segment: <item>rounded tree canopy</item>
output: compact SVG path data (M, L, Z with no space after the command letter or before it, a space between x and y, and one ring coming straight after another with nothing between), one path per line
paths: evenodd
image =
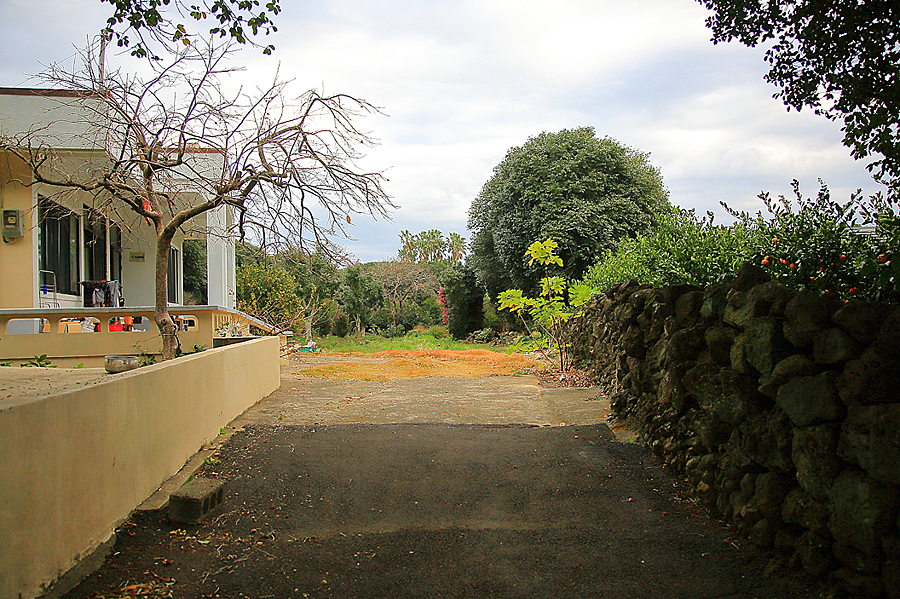
M537 268L529 265L525 253L531 243L549 238L557 240L567 278L579 278L604 251L614 250L620 238L649 233L653 224L653 213L668 208L668 194L658 169L650 164L649 155L626 146L609 137L598 139L592 126L543 134L509 150L470 207L468 227L473 232L472 259L480 279L492 297L506 286L532 290L539 276Z

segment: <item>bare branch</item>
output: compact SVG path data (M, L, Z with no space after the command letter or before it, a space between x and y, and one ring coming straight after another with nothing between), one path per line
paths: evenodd
M58 98L58 113L76 116L66 126L77 132L61 140L52 131L37 129L0 139L0 147L27 165L34 184L87 194L94 198L94 209L113 219L122 219L121 209L129 210L152 226L157 236L157 322L163 332L171 323L165 305L167 250L178 229L199 215L224 205L236 211L242 237L298 247L328 247L332 237L347 237L353 214L387 217L393 205L383 186L383 173L362 171L355 163L375 141L356 126L358 118L381 112L364 100L345 95L323 96L311 90L290 101L286 95L287 82L275 79L270 86L253 95L226 96L220 85L221 78L235 71L227 63L229 48L192 44L168 64L157 66L149 80L116 71L99 80L94 49L83 52L84 69L73 72L54 64L42 75L45 84L68 92ZM70 172L61 167L60 147L90 155L90 168Z

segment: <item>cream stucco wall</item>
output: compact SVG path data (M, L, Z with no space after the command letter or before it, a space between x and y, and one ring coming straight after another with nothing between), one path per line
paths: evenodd
M279 339L270 337L225 347L110 377L106 383L43 397L0 398L0 436L5 442L0 457L0 580L0 598L36 597L84 556L106 541L119 523L195 453L206 440L212 440L227 423L279 386Z
M27 172L10 162L7 155L0 153L0 209L22 209L25 223L25 237L9 240L0 240L0 307L19 308L34 307L37 286L34 278L37 271L34 250L37 241L33 225L33 206L31 189L14 180L20 177L28 182Z

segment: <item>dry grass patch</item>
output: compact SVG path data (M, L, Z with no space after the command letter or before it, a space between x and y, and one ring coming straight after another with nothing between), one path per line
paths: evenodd
M541 367L540 363L519 354L506 354L484 350L441 350L407 351L391 350L367 355L367 357L382 358L376 362L339 362L301 370L296 374L337 379L372 381L384 381L405 378L444 377L450 378L513 375L522 373L524 369Z

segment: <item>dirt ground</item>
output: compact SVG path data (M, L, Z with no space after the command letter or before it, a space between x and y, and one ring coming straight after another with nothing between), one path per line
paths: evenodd
M169 523L164 509L139 511L118 532L117 544L103 566L67 595L71 599L126 597L280 597L353 598L459 597L748 598L816 597L818 592L795 574L774 573L767 558L749 549L683 497L677 481L641 446L627 441L627 430L616 435L607 425L608 403L595 389L553 389L540 386L536 377L421 378L363 381L311 377L297 372L336 359L313 356L285 360L281 388L235 421L197 475L224 481L227 495L222 512L197 526ZM360 363L382 363L386 358L339 358Z

